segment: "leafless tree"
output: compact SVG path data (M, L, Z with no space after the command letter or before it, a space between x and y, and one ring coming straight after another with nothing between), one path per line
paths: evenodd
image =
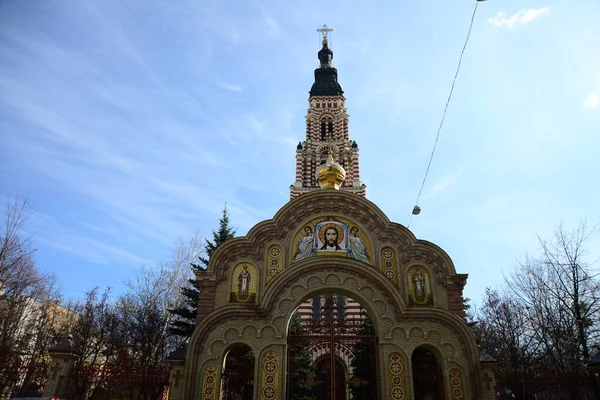
M505 281L506 287L500 296L491 291L487 292L480 323L478 327L482 343L492 349L499 343L514 351L521 351L524 358L515 358L509 353L498 352L492 355L500 358L498 368L499 382L510 388L511 395L533 393L542 398L552 391L554 398L577 399L592 395L598 396L597 383L594 376L585 367L591 358L593 349L598 349L600 328L600 291L598 274L586 250L596 230L585 222L581 222L576 228L570 231L560 225L551 241L539 238L541 253L538 257L527 257ZM520 377L510 375L520 363L523 368L530 368L531 374L525 374ZM511 356L511 363L503 364L506 355Z
M116 357L122 345L120 320L114 306L110 300L110 288L100 294L99 288L95 288L86 293L85 299L70 304L69 308L77 315L68 331L72 338L73 348L77 356L75 360L73 372L69 384L69 397L75 399L86 399L96 391L102 389L106 384L108 368L112 359Z
M181 303L180 288L189 277L189 263L196 258L199 240L196 235L188 242L178 241L171 259L155 267L141 266L133 280L126 282L128 289L114 301L110 299L108 291L100 295L98 289L94 289L87 294L85 300L70 306L79 316L70 330L78 356L71 382L71 397L75 399L98 397L109 394L123 399L150 400L159 399L163 393L168 377L167 355L177 347L177 338L169 333L168 328L173 316L168 309Z
M128 291L118 299L116 305L124 334L127 350L127 356L120 359L121 365L115 365L115 370L122 370L125 366L135 372L135 380L124 382L116 377L111 387L115 388L120 387L122 397L133 399L150 400L161 398L168 369L166 358L179 344L179 338L169 332L168 327L175 316L168 310L183 303L180 288L189 278L189 263L196 259L200 241L198 235L194 235L188 242L177 241L172 258L155 268L144 266L140 268L134 280L127 282Z
M539 388L531 383L531 379L537 366L537 359L539 344L532 335L532 328L524 305L509 292L494 290L487 288L483 297L483 304L477 315L478 322L473 326L474 331L482 348L498 362L496 371L499 384L499 391L513 394L518 398L524 398L535 393Z
M42 385L40 369L47 360L47 350L57 338L56 312L59 296L54 286L55 280L52 274L42 271L35 265L31 234L27 234L24 229L26 222L33 212L29 198L17 198L7 201L0 239L0 395L14 393L18 395L29 394L35 395Z
M600 288L593 262L588 261L586 247L595 230L583 222L575 229L567 232L561 224L557 230L554 239L549 241L538 238L543 253L537 258L529 257L520 265L516 274L508 282L514 293L528 308L531 317L537 328L535 333L546 348L546 352L556 367L565 370L579 372L590 359L590 346L598 341L599 327L597 323L600 312Z

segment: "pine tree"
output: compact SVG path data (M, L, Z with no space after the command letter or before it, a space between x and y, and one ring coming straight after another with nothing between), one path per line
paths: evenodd
M360 340L353 345L354 357L351 362L352 377L349 382L352 395L352 398L358 399L367 398L372 394L374 372L373 353L373 341L369 339L374 335L374 325L367 313L363 310L362 315L361 327L359 332Z
M301 320L299 315L295 312L290 323L290 347L289 352L290 358L290 399L295 400L314 400L316 397L313 387L317 384L315 367L312 362L311 355L309 349L309 342L308 338L302 336Z
M195 277L188 280L188 286L181 287L181 293L184 298L184 305L180 307L169 311L177 316L171 323L169 327L169 332L182 338L184 342L187 342L194 330L198 308L198 301L200 292L198 284ZM204 252L204 256L198 256L198 263L189 263L193 273L206 270L211 256L222 243L234 237L236 230L230 226L229 215L226 204L222 212L222 216L219 222L219 229L216 231L212 231L213 237L212 241L205 239Z

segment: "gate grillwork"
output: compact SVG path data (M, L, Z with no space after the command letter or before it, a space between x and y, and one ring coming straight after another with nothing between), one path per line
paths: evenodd
M324 400L377 399L376 348L377 340L371 320L357 302L347 297L334 295L316 296L300 306L292 320L288 337L288 400Z

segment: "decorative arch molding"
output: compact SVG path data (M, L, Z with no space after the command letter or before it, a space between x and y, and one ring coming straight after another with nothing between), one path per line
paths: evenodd
M261 260L269 242L278 241L290 242L289 235L299 227L297 221L304 219L308 215L347 214L339 210L352 210L350 217L363 227L377 244L391 246L401 251L399 261L403 264L413 261L425 262L433 268L443 269L447 271L443 275L451 275L456 273L451 259L442 249L434 244L424 240L417 239L411 231L403 225L391 222L383 212L373 203L361 196L341 191L330 192L317 190L302 195L292 200L282 207L272 219L263 221L254 226L246 236L232 239L220 246L212 256L207 271L200 274L216 275L218 283L227 276L227 271L236 260L245 257L250 259Z
M327 143L317 146L314 152L317 155L319 155L326 150L331 150L333 154L334 158L339 155L339 149L336 145Z
M392 338L391 343L411 343L410 347L405 347L409 359L416 348L423 347L435 349L435 354L441 356L439 361L444 371L445 382L451 369L459 369L461 373L461 387L464 393L469 396L479 392L478 380L473 378L478 376L479 349L466 324L463 320L455 315L434 310L430 310L431 315L427 316L409 311L404 316L404 320L392 328ZM446 390L451 390L450 383L445 383ZM382 341L382 345L388 344Z
M200 322L190 341L187 358L194 364L203 359L202 366L212 359L211 365L217 365L228 347L234 343L245 343L258 354L268 345L285 346L289 320L295 309L305 300L317 294L332 292L351 297L362 305L372 318L376 331L382 345L404 342L416 343L408 351L425 344L433 345L443 356L443 363L463 366L469 373L462 376L464 380L476 373L464 365L474 365L480 355L464 320L449 311L428 307L426 313L407 308L402 292L382 273L358 261L344 258L315 257L299 261L275 276L261 297L260 305L250 307L233 304L219 308L208 315ZM190 394L199 389L194 382L199 380L200 365L190 365L186 376L190 389ZM471 387L465 391L475 393L477 388ZM189 379L195 373L197 379Z
M402 261L404 265L424 264L428 266L434 274L440 279L447 276L456 274L456 269L450 257L443 249L431 242L417 239L409 246L403 254Z
M406 328L405 324L412 320L416 326L428 320L435 325L441 325L449 329L462 340L463 351L474 356L478 353L475 345L470 338L468 328L461 318L445 310L429 308L427 315L415 310L408 310L401 291L379 271L374 270L357 261L349 259L320 258L316 257L296 262L293 267L287 268L275 277L261 298L261 306L252 308L236 305L231 305L219 308L203 319L191 339L192 348L195 342L202 339L211 327L216 327L215 332L225 329L228 321L232 321L237 337L243 337L239 330L256 329L256 337L260 337L263 330L268 329L268 336L285 337L289 318L297 306L314 294L333 291L353 298L362 304L379 326L378 333L381 339L390 338L394 335L393 330ZM239 320L253 321L253 324L239 325ZM404 333L405 339L411 338L410 334ZM402 321L402 325L398 325L398 321ZM261 322L266 320L270 323Z
M297 306L314 294L334 291L340 294L349 296L362 304L378 327L378 334L389 335L389 331L396 321L400 319L406 310L405 302L395 285L380 272L358 261L350 259L327 259L316 257L299 261L292 267L285 269L273 279L261 298L261 306L250 308L234 304L222 307L205 317L200 323L191 338L188 352L199 352L197 348L208 342L208 336L221 337L226 341L244 337L242 333L245 329L255 329L257 338L266 330L269 335L285 340L289 319ZM240 320L251 321L243 325L238 325Z
M335 293L348 296L360 303L367 311L373 320L378 335L386 335L395 322L400 319L406 308L405 302L395 285L381 273L358 261L347 259L327 259L316 257L299 261L282 273L278 275L263 296L263 307L272 318L271 323L281 332L285 335L290 316L299 305L308 298L321 293Z
M228 319L215 325L202 327L196 330L191 339L187 355L187 360L193 360L187 371L185 378L188 383L187 388L190 399L199 390L200 372L208 366L214 366L217 370L217 378L220 378L220 371L226 355L231 349L239 345L248 346L253 352L257 356L273 345L285 346L286 336L282 338L275 334L275 329L270 324L266 323L255 313L245 313L248 317L243 317L230 308L227 313ZM240 320L247 320L245 324L240 324ZM204 335L197 335L198 331L203 331ZM260 362L257 357L255 363Z
M211 353L201 347L220 337L225 343L249 336L259 337L264 336L285 340L288 321L296 307L314 294L333 291L350 296L361 303L372 317L378 329L378 334L389 336L390 329L406 310L406 305L399 291L384 275L366 266L361 262L349 259L326 259L314 258L297 262L293 268L287 268L277 275L264 293L260 307L252 308L236 305L221 307L203 319L191 338L188 353ZM241 320L249 321L243 325L238 325Z
M469 331L467 324L459 317L447 311L436 309L428 309L428 315L410 310L405 313L400 321L391 328L390 340L395 341L409 342L414 344L406 349L411 352L422 343L430 343L441 349L446 361L462 364L463 361L473 363L479 359L479 350L475 341Z
M250 343L243 340L234 341L227 343L223 342L219 342L218 351L215 352L213 347L212 351L215 356L215 359L219 360L221 365L222 365L226 357L230 351L238 347L248 347L256 354L257 350L255 345L251 341Z

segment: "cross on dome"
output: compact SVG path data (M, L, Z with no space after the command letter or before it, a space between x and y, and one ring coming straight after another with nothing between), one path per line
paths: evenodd
M333 32L331 31L335 30L330 28L325 24L320 28L316 30L321 33L324 41L327 41L329 32Z

